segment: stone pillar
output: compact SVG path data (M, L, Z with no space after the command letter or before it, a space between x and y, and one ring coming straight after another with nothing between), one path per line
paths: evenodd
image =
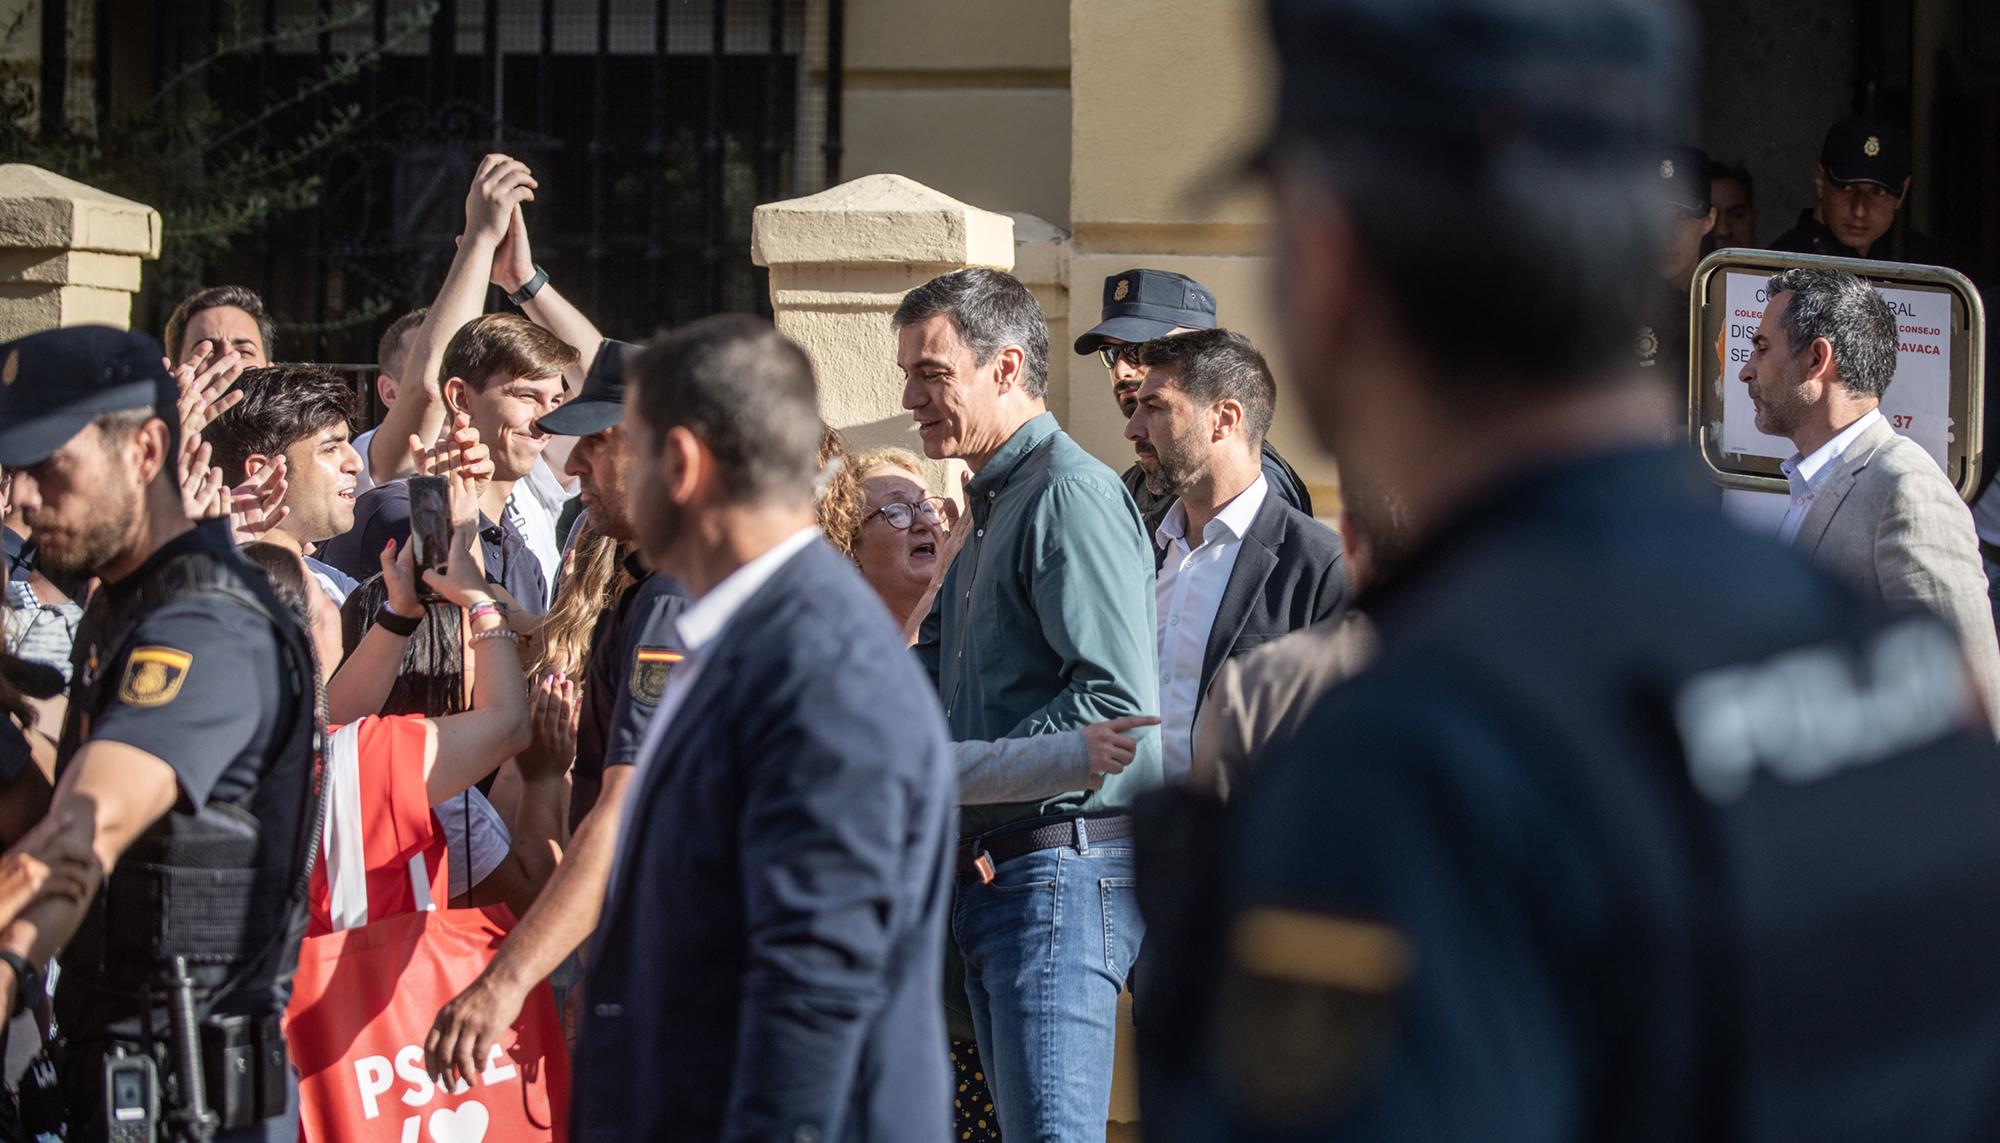
M1135 268L1153 268L1188 274L1216 293L1220 324L1247 335L1266 352L1278 377L1280 394L1272 439L1307 481L1317 509L1326 517L1337 507L1337 483L1330 459L1314 447L1296 395L1297 379L1310 364L1285 362L1269 297L1271 228L1268 204L1259 188L1235 183L1230 171L1263 138L1275 74L1260 0L1151 0L1144 20L1134 20L1126 0L1071 0L1072 151L1070 329L1079 332L1097 323L1104 278ZM1065 347L1059 358L1069 369L1067 428L1086 448L1119 470L1132 456L1100 361L1076 356ZM1170 97L1164 96L1157 72L1160 60L1199 60L1201 66L1177 70Z
M922 447L901 401L903 378L896 366L896 339L889 322L904 293L940 274L974 265L1011 271L1015 262L1014 223L1009 217L974 208L900 175L869 175L807 197L758 206L753 216L752 259L769 270L772 305L778 328L805 348L817 370L822 418L843 432L856 450L896 444L920 453ZM932 464L930 475L936 488L956 495L959 477L944 464Z
M1047 405L1060 419L1067 420L1071 400L1068 384L1068 371L1060 359L1069 347L1069 236L1064 230L1033 214L1007 212L1014 221L1014 264L1012 273L1026 285L1042 307L1047 319L1051 360Z
M132 296L140 289L141 261L160 256L161 216L151 208L28 164L0 164L0 338L10 339L57 326L97 323L129 328Z

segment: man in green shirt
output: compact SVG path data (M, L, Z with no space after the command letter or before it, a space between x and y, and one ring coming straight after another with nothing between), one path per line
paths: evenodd
M938 686L951 735L962 742L1074 731L1109 718L1158 713L1153 561L1133 501L1115 474L1081 449L1046 410L1048 336L1041 308L1020 281L1000 271L969 269L941 276L907 294L894 318L905 396L929 457L962 459L973 471L962 527L974 530L949 570L919 637L916 651ZM1134 897L1128 806L1162 781L1158 738L1147 730L1128 766L1081 789L1037 791L1032 801L962 807L958 893L952 927L964 964L967 999L1004 1135L1070 1139L1101 1136L1109 1104L1117 998L1140 948L1143 926Z

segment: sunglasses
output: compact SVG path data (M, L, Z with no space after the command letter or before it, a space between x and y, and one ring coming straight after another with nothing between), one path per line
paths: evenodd
M870 514L869 518L879 515L895 530L908 530L919 516L932 527L942 526L944 498L930 497L915 503L894 502L885 504Z
M1126 343L1116 345L1108 344L1101 346L1097 352L1107 369L1115 369L1121 360L1136 365L1146 343Z

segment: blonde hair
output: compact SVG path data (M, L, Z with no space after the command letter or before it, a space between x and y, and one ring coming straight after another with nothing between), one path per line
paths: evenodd
M823 426L818 454L819 482L815 504L815 516L829 543L848 558L853 559L854 546L867 510L855 457L849 452L843 435L832 426Z
M916 476L927 492L931 491L922 459L909 449L893 446L870 449L855 456L852 463L857 478L864 480L871 474L884 469L894 469Z
M540 650L528 673L531 682L551 673L581 683L591 636L598 619L615 605L618 597L633 581L623 565L630 549L601 532L586 513L577 526L562 561L557 593L541 627Z

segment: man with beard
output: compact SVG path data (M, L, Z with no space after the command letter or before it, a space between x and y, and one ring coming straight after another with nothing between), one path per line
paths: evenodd
M1798 450L1781 464L1792 500L1777 536L1872 599L1897 610L1927 610L1945 619L1957 633L1986 707L2000 723L2000 654L1972 514L1930 454L1917 442L1895 431L1878 407L1898 361L1897 318L1875 289L1854 275L1823 269L1792 269L1770 279L1766 307L1739 378L1748 387L1759 431L1790 439Z
M514 1023L530 990L582 944L597 924L615 853L624 798L643 732L683 651L674 623L686 605L686 594L671 577L646 568L632 551L624 565L635 580L593 630L585 671L584 706L579 721L570 805L571 842L549 883L478 979L440 1011L426 1043L427 1064L435 1076L475 1075L496 1040ZM539 421L542 432L578 438L566 464L566 474L580 480L582 498L594 527L626 549L634 543L633 506L626 481L631 462L627 430L619 423L625 391L624 366L633 345L607 339L594 360L579 397Z
M206 428L212 463L221 469L230 488L274 465L279 467L286 484L282 519L260 538L297 551L335 605L344 603L356 579L311 555L316 546L346 533L354 526L357 483L366 466L360 453L351 442L349 420L353 412L353 391L339 375L310 365L283 365L247 369L234 386L244 397Z
M1165 781L1182 782L1189 772L1193 729L1202 699L1218 667L1235 653L1331 616L1346 599L1339 536L1274 495L1260 465L1262 445L1274 413L1276 386L1264 357L1242 334L1212 328L1148 342L1137 356L1143 375L1124 434L1133 441L1147 490L1171 504L1152 536L1161 558L1155 588L1160 674L1161 748Z
M155 342L107 327L78 327L37 334L0 346L0 456L50 569L102 579L76 642L75 676L50 813L20 845L31 850L42 832L87 823L105 887L82 901L47 898L0 933L0 1011L17 1012L41 990L37 971L60 946L65 974L53 1011L62 1033L60 1105L68 1108L70 1140L101 1140L128 1119L135 1069L154 1069L165 1124L222 1140L290 1140L297 1120L280 1023L305 918L304 881L315 809L316 670L310 645L261 572L237 556L226 520L190 523L177 486L177 390ZM169 1012L177 999L191 1006L201 1053L256 1062L244 1070L209 1067L201 1089L160 1080L191 1077L201 1067L171 1043ZM107 1060L120 1057L129 1083L107 1085Z
M1137 356L1148 341L1196 330L1216 328L1217 302L1212 292L1191 277L1167 271L1140 268L1105 278L1100 323L1076 338L1073 349L1078 355L1099 354L1109 374L1114 398L1124 416L1131 417L1141 374ZM1261 465L1271 491L1309 517L1314 510L1303 480L1267 439L1261 447ZM1173 501L1172 497L1153 494L1146 485L1143 468L1136 463L1119 476L1134 500L1149 537Z

